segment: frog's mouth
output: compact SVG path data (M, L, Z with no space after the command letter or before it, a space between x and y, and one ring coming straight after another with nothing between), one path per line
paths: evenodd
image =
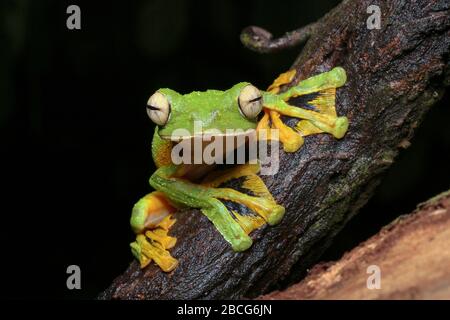
M161 138L165 140L169 140L176 143L184 141L192 140L196 140L204 142L210 142L225 138L231 140L232 136L238 140L241 139L245 139L252 136L256 136L256 129L249 129L245 131L241 130L235 130L231 132L227 132L207 131L202 133L191 135L173 135L175 134L169 135L160 135Z

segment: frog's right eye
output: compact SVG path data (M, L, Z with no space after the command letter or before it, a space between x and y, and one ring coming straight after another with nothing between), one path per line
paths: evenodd
M161 93L157 91L150 97L147 103L147 113L151 120L157 125L162 126L166 124L169 118L170 112L170 104L167 98Z

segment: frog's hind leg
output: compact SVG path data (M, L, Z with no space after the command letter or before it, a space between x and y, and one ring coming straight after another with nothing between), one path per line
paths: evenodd
M132 228L135 233L141 233L148 229L153 229L157 227L165 218L171 214L176 211L176 207L172 204L162 192L158 191L154 191L146 195L137 202L133 207L130 222Z
M263 225L266 221L270 225L276 225L282 218L285 211L284 207L277 204L270 193L262 180L257 174L259 170L259 165L245 164L224 171L220 173L214 172L216 176L210 175L206 177L203 185L214 188L210 192L215 197L219 199L227 200L244 205L259 215L256 216L252 215L242 215L233 209L232 211L238 222L247 234ZM251 193L252 195L240 192L230 188L223 188L217 187L229 180L243 178L242 188Z
M163 271L168 272L175 268L177 264L177 260L171 256L168 250L172 248L176 242L176 238L172 237L168 235L170 229L176 221L171 214L177 210L165 196L162 192L156 191L146 195L137 202L133 208L130 222L133 229L136 234L136 241L130 244L133 255L139 260L141 268L145 267L153 260Z

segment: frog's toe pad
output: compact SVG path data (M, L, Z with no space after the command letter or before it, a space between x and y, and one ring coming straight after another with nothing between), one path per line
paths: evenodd
M251 247L253 242L251 238L247 236L232 243L232 249L237 252L241 252L246 250L250 248Z
M268 218L267 223L272 226L277 224L281 221L284 216L285 212L285 208L283 206L279 205L275 205L274 207L268 216Z
M344 116L337 118L335 124L335 130L334 134L335 138L339 139L343 137L347 131L349 124L348 118Z

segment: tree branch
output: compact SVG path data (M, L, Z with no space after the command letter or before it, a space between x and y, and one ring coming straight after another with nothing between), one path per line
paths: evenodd
M350 121L349 131L344 139L337 140L325 134L307 137L301 150L293 154L280 153L280 172L274 176L263 176L264 180L278 202L286 207L286 215L280 224L274 227L265 227L252 233L254 245L244 253L234 253L208 220L197 210L180 211L175 215L177 222L170 232L179 239L171 253L181 262L171 274L162 273L155 265L141 271L134 261L124 274L118 277L99 298L136 299L198 299L255 297L271 289L282 281L286 283L298 280L318 258L349 219L366 203L380 179L380 174L392 164L401 147L405 146L429 109L443 94L445 84L449 83L450 14L448 0L379 1L382 14L380 30L370 30L366 28L367 8L373 0L346 0L318 22L303 50L292 67L297 69L297 81L340 65L347 71L348 83L337 92L337 110L340 115L346 115Z
M284 36L274 39L270 32L260 27L254 26L249 26L242 31L240 38L242 43L248 48L259 53L271 53L279 51L299 45L305 42L313 33L317 27L317 23L312 23L291 32L286 33Z
M346 254L338 261L334 263L322 263L315 266L304 280L282 292L274 292L260 299L398 299L448 299L450 295L450 253L449 249L450 239L450 190L440 195L420 205L414 213L400 217L384 228L376 235ZM367 278L373 273L367 274L367 268L372 265L376 265L380 271L380 289L367 289Z

